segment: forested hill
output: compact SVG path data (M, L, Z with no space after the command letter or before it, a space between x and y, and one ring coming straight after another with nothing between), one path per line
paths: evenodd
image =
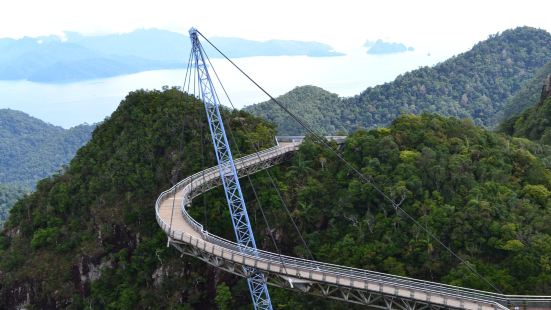
M522 112L520 115L513 117L503 122L500 127L500 130L506 134L518 137L522 137L530 139L546 145L551 145L551 97L543 101L538 103Z
M60 127L54 126L32 117L22 112L8 109L0 109L0 228L7 217L9 210L17 200L27 193L31 191L38 180L47 177L60 170L74 155L79 148L89 140L94 126L90 125L80 125L67 130Z
M335 133L339 131L346 131L347 127L341 123L339 118L335 115L342 107L342 102L340 97L319 87L313 86L300 86L277 98L277 99L292 111L300 114L301 118L307 121L312 127L321 132L328 133ZM280 107L270 102L268 102L247 107L243 110L263 117L278 125L278 133L283 134L298 134L302 132L296 128L301 127L286 114L282 111Z
M164 91L136 91L127 96L110 118L97 127L90 142L80 149L63 173L38 182L36 191L17 203L13 208L0 239L0 309L13 309L31 299L27 308L53 309L58 308L82 309L88 307L95 309L169 309L192 309L202 305L206 308L214 308L214 291L218 280L231 278L226 274L219 274L198 260L180 256L174 249L166 247L166 237L155 221L154 203L160 193L185 176L215 162L209 137L201 135L208 132L202 103L174 89ZM251 153L251 143L263 147L272 145L275 130L264 121L242 112L224 112L225 121L230 124L241 151ZM227 207L219 199L209 204L222 219L226 220ZM228 221L219 221L221 228L232 224ZM214 216L208 223L218 223ZM251 134L245 137L244 130Z
M4 222L8 219L9 211L16 202L18 200L22 198L26 194L30 192L30 188L28 186L16 184L0 184L0 229Z
M551 219L551 182L550 161L540 159L551 156L551 150L523 139L510 138L472 125L471 121L424 114L420 116L405 115L398 118L387 128L357 131L348 137L342 153L353 165L371 176L374 183L396 200L405 197L402 207L463 258L473 264L478 271L504 292L530 294L548 294L551 281L548 258L551 253L551 230L547 224ZM301 146L300 154L294 157L293 165L284 179L290 200L294 202L301 226L317 258L324 261L487 290L492 289L443 249L418 226L412 224L406 217L395 214L392 207L370 186L359 182L334 157L332 153L316 145L307 143Z
M111 117L95 130L91 141L80 150L63 173L39 182L37 191L16 204L0 237L0 308L141 309L250 309L250 302L245 281L166 247L166 237L155 221L154 204L158 194L182 178L215 162L205 121L203 105L194 98L173 89L162 91L137 91L128 95ZM551 202L551 174L540 157L548 156L550 150L523 139L510 138L476 127L470 122L433 115L399 117L390 127L352 133L342 150L344 156L394 198L405 197L403 207L505 293L547 294L551 283L549 276ZM359 183L330 152L307 141L291 161L271 169L291 214L317 259L333 263L484 289L488 287L417 227L394 211L371 186ZM258 206L262 204L280 250L285 254L304 256L305 251L266 174L258 173L252 178L261 203L257 203L247 180L242 184L257 242L261 248L274 251ZM222 112L243 154L253 152L252 144L267 147L273 143L274 128L269 124L242 111ZM233 240L233 233L223 192L215 190L194 201L190 212L211 232ZM271 287L272 300L278 309L363 309L353 305L309 296Z
M52 174L57 171L73 157L77 150L88 141L94 128L94 125L80 125L67 130L44 122L19 111L7 109L0 109L0 183L14 183L34 186L35 182Z
M506 120L519 114L528 108L540 101L542 87L545 83L546 79L551 75L551 59L547 64L537 71L533 78L527 81L517 93L509 99L501 114L496 115L497 119Z
M289 103L289 109L303 118L309 118L313 124L322 124L324 133L332 134L342 126L351 131L359 127L368 128L387 125L401 114L430 112L462 118L472 118L477 125L493 127L500 121L496 117L503 109L509 98L517 92L525 82L532 78L538 70L551 60L551 34L545 31L528 27L521 27L495 35L477 44L470 50L434 66L421 68L399 76L392 82L368 88L359 95L336 101L332 99L323 103L324 94L316 99L306 96L307 100ZM300 128L280 110L268 107L273 103L266 102L244 108L249 112L277 121L281 134L296 134L301 132ZM299 88L284 96L299 98L305 97L300 93L304 90Z

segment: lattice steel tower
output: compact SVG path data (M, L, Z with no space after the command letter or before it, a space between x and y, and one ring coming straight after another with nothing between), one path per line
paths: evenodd
M192 45L192 55L194 64L197 74L197 79L200 91L201 98L204 103L213 144L224 189L226 198L228 203L232 222L237 242L240 251L251 255L258 256L258 252L249 219L230 147L225 131L219 108L219 104L217 96L205 62L205 52L199 40L197 29L191 28L189 32ZM264 274L253 268L244 267L247 275L247 281L253 304L255 309L272 309L271 302Z

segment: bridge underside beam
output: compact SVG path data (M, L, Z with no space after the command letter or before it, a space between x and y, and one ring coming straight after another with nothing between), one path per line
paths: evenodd
M436 283L386 275L339 266L289 257L283 257L273 253L262 251L259 257L250 257L240 252L237 244L208 233L201 224L194 220L187 212L193 198L219 185L221 181L217 173L216 166L197 173L181 181L171 189L162 193L156 203L157 221L169 237L169 243L185 254L196 257L213 266L243 277L250 277L250 268L258 269L265 273L269 284L299 292L364 305L370 308L387 309L436 309L505 310L509 309L530 310L551 310L551 297L541 296L509 296L443 285ZM295 143L279 144L275 147L236 160L236 166L240 177L260 171L286 160L299 146ZM177 214L182 218L177 218L172 226L172 214ZM180 210L175 212L175 203L178 199ZM510 307L505 307L504 299Z
M263 272L267 278L267 284L306 294L312 295L359 304L378 309L419 310L461 309L453 307L440 305L431 303L430 300L422 301L402 297L382 292L377 292L336 286L314 281L306 281L303 279L296 279L296 282L290 281L288 277L283 277L276 273L271 273ZM245 266L236 262L229 260L220 257L186 243L176 241L171 239L170 244L183 254L195 257L213 266L244 278L248 277Z

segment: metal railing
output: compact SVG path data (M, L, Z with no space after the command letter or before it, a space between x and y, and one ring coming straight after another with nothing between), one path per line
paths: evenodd
M304 279L311 279L312 274L323 274L327 277L333 277L341 280L340 286L351 286L353 281L376 282L381 284L459 299L482 303L493 303L496 308L508 309L504 306L530 306L551 307L551 296L540 296L506 295L433 282L372 271L309 260L258 250L258 256L251 255L243 252L240 246L234 242L222 238L207 232L201 224L191 217L185 207L192 200L191 187L201 185L207 182L215 180L219 177L219 172L216 166L194 174L182 180L169 189L160 194L156 202L156 215L157 221L162 228L172 239L192 244L203 243L205 248L209 242L214 252L215 247L219 247L226 251L234 252L233 255L237 255L254 261L268 263L273 266L280 265L286 269L294 269L301 274L286 274L291 277L298 277ZM167 195L173 195L181 190L183 197L180 207L183 218L195 232L202 236L202 240L198 240L186 231L176 231L160 217L159 211L162 201L166 199ZM237 159L236 166L238 170L260 162L278 157L297 150L298 144L275 147ZM212 184L206 191L217 186L217 184Z

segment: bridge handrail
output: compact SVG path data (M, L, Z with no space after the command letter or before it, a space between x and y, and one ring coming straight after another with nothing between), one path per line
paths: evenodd
M243 253L243 249L236 243L208 233L203 226L190 216L185 207L187 197L183 197L181 205L181 211L185 221L197 232L203 236L204 240L218 246L222 247L251 258L266 262L277 262L285 267L296 268L314 272L322 272L335 277L345 277L362 281L370 278L380 282L384 282L391 285L398 285L402 287L417 288L421 287L425 290L430 290L441 294L445 293L451 296L465 298L472 300L479 298L486 301L491 300L503 305L512 302L518 303L543 302L551 302L551 296L540 296L506 295L433 282L400 276L390 275L384 273L314 261L258 250L258 256ZM182 180L169 189L160 194L156 202L156 218L163 229L174 236L179 233L183 236L186 232L173 230L170 226L163 221L159 214L160 205L167 193L173 194L183 187L189 186L196 180L204 178L208 175L214 174L217 176L218 167L214 166L194 174ZM235 161L237 166L245 165L248 161L258 161L258 157L275 157L297 149L297 145L271 147L263 151L245 156Z
M273 260L255 256L250 254L230 249L218 244L211 243L211 252L214 252L214 247L220 248L220 251L234 254L242 256L245 259L260 261L266 263L266 264L271 263L273 264ZM197 238L186 232L182 231L173 231L171 235L172 238L184 242L189 239L188 243L198 245L200 242L204 244L203 249L207 251L207 243L205 240ZM457 298L465 298L465 296L451 293L446 294L442 294L443 292L437 289L429 288L423 288L423 292L431 294L432 293ZM395 281L385 279L377 280L378 283L396 287ZM469 301L483 303L492 303L487 300L471 296L468 296ZM419 286L404 284L406 285L400 285L401 288L415 289L419 289ZM288 268L303 268L302 266L289 264L284 267ZM503 309L508 309L499 303L494 302L496 308ZM354 278L354 280L363 281L369 280L369 278ZM301 277L304 279L308 280L308 277ZM294 277L289 274L290 279ZM351 278L353 277L345 276Z
M156 201L156 216L160 219L159 210L161 202L167 194L171 193L173 194L186 185L194 180L204 177L209 174L218 171L218 166L214 166L198 172L192 175L185 178L174 185L160 194ZM296 148L296 146L288 146L284 147L274 146L274 147L264 150L258 153L254 153L240 158L235 161L238 166L247 162L258 158L259 155L262 159L263 154L270 154L276 152L279 154L283 154L289 152L283 150ZM202 225L195 220L185 211L184 200L182 200L182 208L187 216L184 217L188 222L196 231L201 233L205 232Z

